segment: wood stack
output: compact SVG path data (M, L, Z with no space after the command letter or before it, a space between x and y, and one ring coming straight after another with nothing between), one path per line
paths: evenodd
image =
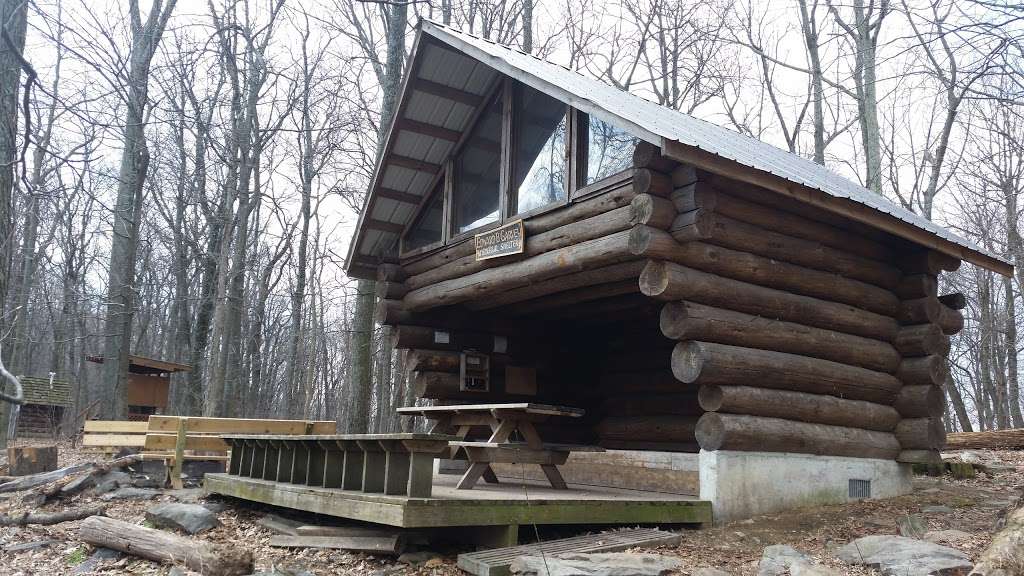
M917 388L901 397L905 378L927 377L934 366L926 361L908 361L905 353L893 344L901 333L908 349L924 344L903 328L904 301L896 292L904 275L894 256L896 250L866 228L832 219L793 203L759 204L758 191L680 166L673 174L675 188L670 197L677 214L667 226L637 225L630 232L631 253L649 259L639 281L643 294L665 301L659 324L664 335L678 342L672 352L671 369L681 383L699 385L699 405L705 412L693 431L701 449L784 452L893 459L901 452L901 440L937 434L927 419L906 419L893 405L918 405Z
M898 460L908 462L926 463L937 460L939 451L946 443L946 434L942 420L945 404L943 387L948 374L949 336L963 328L963 318L959 310L966 305L961 295L938 296L938 275L943 271L954 271L960 266L960 260L932 251L925 250L907 254L898 263L905 274L896 289L896 294L901 300L897 318L902 325L893 342L902 357L897 375L903 383L894 404L903 419L896 431L902 450Z

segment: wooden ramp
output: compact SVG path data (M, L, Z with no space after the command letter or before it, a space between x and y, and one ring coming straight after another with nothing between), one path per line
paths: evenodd
M571 553L614 552L636 547L677 546L681 540L680 534L653 529L627 529L549 541L541 543L494 549L462 554L458 556L457 564L459 568L477 576L507 576L510 572L510 565L518 557L527 555Z

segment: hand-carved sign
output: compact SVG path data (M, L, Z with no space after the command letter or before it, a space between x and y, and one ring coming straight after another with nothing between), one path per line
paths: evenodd
M477 261L522 253L525 246L525 232L522 220L517 220L492 230L476 235L474 241Z

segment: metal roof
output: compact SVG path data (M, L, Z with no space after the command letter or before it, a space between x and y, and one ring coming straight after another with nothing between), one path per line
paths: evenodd
M418 79L425 78L482 96L496 72L505 74L600 119L616 125L661 148L665 154L707 170L737 177L736 168L758 176L746 180L818 205L892 233L1003 274L1012 273L1012 266L1004 259L816 163L766 143L663 106L558 65L490 41L422 19L414 48L412 71L402 92L402 105L396 117L425 114L426 105L416 100ZM353 269L352 257L381 256L397 239L398 231L389 236L364 231L365 208L350 253L349 269ZM406 226L414 211L378 208L374 193L379 184L375 182L368 199L374 217ZM420 197L427 192L426 178L414 182L409 174L401 174L403 181L387 180L388 188L399 186ZM441 159L450 150L419 143L404 154L418 158ZM443 118L452 129L462 131L472 116L470 111L457 110L450 100L445 105L454 118ZM385 153L383 174L398 179L390 167ZM427 46L426 56L417 53L416 47ZM388 141L396 140L394 127ZM432 122L440 121L441 116L428 118ZM814 191L825 194L817 200ZM450 60L437 62L439 55Z

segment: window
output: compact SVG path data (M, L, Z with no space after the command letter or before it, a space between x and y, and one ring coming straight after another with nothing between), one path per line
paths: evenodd
M520 214L559 201L565 201L567 194L565 182L566 171L566 104L523 84L516 83L513 96L514 156L514 177L512 189L516 189L514 214Z
M481 117L455 159L454 166L454 233L459 234L499 220L502 124L503 100L499 97L491 103Z
M630 168L632 164L632 153L639 139L622 130L598 119L588 115L585 123L581 122L587 131L586 138L586 162L583 185L588 185L609 176Z
M442 178L433 191L429 200L416 221L407 233L403 241L403 251L410 251L440 242L442 238L443 208L443 195L444 179Z

